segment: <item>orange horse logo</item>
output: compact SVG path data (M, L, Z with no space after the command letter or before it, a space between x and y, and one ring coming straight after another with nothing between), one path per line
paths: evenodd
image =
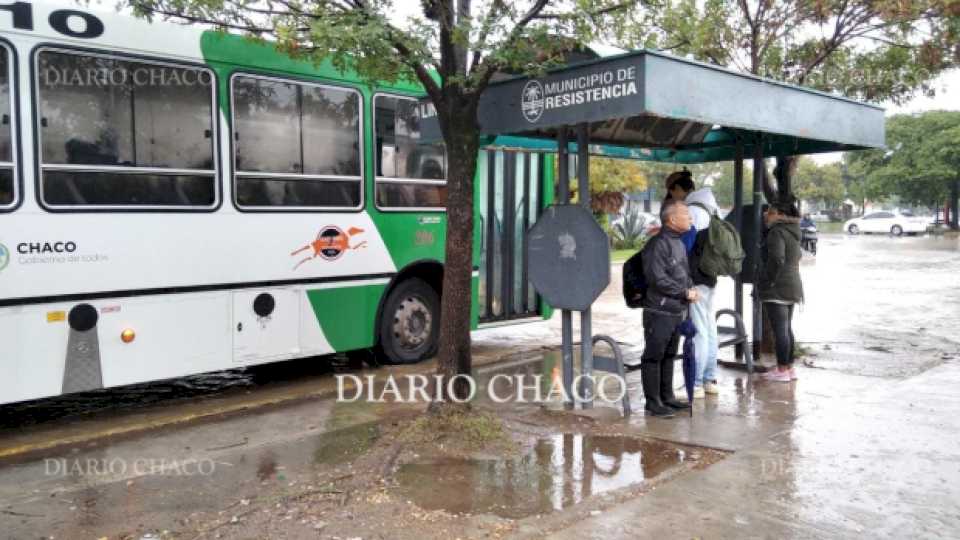
M346 233L338 227L329 225L322 228L314 241L292 252L290 256L295 256L306 251L312 250L312 254L302 259L294 267L294 271L301 265L319 256L326 260L335 260L341 257L344 252L351 249L360 249L366 247L366 241L362 241L354 245L350 246L350 239L364 232L365 230L351 226Z

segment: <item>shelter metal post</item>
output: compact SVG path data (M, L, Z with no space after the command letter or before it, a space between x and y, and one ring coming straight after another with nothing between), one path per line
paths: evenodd
M786 165L787 160L786 156L778 155L776 159L780 175L776 179L778 197L782 198L779 200L788 200L783 197L789 197L792 192L792 177L790 171L790 167Z
M557 153L558 165L558 181L559 185L558 204L566 204L570 201L569 177L568 140L568 131L566 126L560 126L558 130L557 141L558 155Z
M763 148L763 135L758 133L754 147L753 170L753 211L754 243L749 247L752 251L753 271L754 278L753 283L752 358L748 360L748 371L752 371L754 362L759 361L760 347L762 336L762 306L757 286L761 270L760 253L763 226L761 209L763 196L763 186L765 179L765 168Z
M735 226L742 233L744 221L743 218L743 168L744 150L742 140L738 136L736 144L734 159L734 207L733 207ZM744 311L743 298L743 278L738 274L735 278L735 285L734 292L735 310L742 320ZM735 357L738 362L744 360L744 343L738 343L735 347Z
M579 124L577 127L577 139L578 149L577 153L578 199L586 208L590 209L589 174L589 153L588 149L589 143L587 124Z
M593 370L592 309L589 307L580 314L581 344L581 372L580 387L578 395L583 398L582 408L592 408L593 400L592 376ZM577 125L578 200L586 209L590 210L589 173L589 139L588 126L585 122Z
M562 310L562 369L563 385L565 400L565 408L572 409L574 405L572 398L573 376L573 353L572 330L572 312L569 310Z
M572 311L563 309L561 313L562 321L562 372L564 393L566 397L565 408L570 409L574 408L573 393L573 346ZM570 184L568 142L568 127L563 125L558 128L557 142L558 150L558 164L559 204L568 204L570 200Z

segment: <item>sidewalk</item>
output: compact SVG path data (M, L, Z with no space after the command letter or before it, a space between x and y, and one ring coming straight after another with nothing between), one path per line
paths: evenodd
M693 419L680 417L664 420L639 417L629 420L630 432L672 441L733 449L733 455L705 469L688 472L657 488L654 492L581 519L548 535L556 539L713 538L956 538L960 532L960 446L955 435L960 431L960 365L954 360L904 381L888 381L802 368L800 381L790 384L760 382L745 383L744 377L723 369L722 394L716 401L698 401ZM526 537L541 537L543 530L527 532Z

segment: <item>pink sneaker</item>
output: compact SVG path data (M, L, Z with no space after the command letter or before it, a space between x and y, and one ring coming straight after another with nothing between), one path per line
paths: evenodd
M777 369L772 369L763 374L763 379L767 381L774 382L783 382L787 383L791 382L791 376L789 370L782 371Z

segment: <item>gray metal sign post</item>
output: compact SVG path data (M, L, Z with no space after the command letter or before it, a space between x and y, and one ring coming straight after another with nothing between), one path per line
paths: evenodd
M527 243L530 279L536 289L551 305L562 310L562 355L563 385L567 409L575 406L574 396L579 397L583 408L592 408L594 391L592 381L594 366L591 305L610 282L610 258L608 238L590 212L588 144L588 135L585 123L577 128L578 154L578 197L580 204L569 205L570 181L567 161L567 127L561 128L558 138L559 152L559 199L557 204L548 208L529 232ZM581 312L581 367L579 388L574 392L572 311ZM608 365L603 363L602 368L607 371Z

